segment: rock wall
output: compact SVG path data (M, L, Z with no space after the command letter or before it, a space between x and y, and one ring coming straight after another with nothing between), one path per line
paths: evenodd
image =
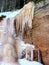
M33 23L32 35L33 43L37 46L35 47L39 47L42 52L44 63L47 65L49 65L48 60L49 62L49 10L47 8L47 12L45 9L44 11L39 13L35 15Z

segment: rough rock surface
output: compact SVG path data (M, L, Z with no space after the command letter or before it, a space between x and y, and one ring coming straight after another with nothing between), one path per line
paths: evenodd
M25 37L25 40L27 42L32 43L33 42L37 48L38 47L39 47L42 53L44 63L46 64L44 65L49 65L49 9L47 9L45 10L40 12L34 16L33 25L33 27L31 31L32 35L32 37L27 39L27 41Z

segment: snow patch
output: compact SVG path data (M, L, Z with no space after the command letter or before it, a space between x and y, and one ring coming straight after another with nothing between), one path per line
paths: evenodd
M19 10L13 11L5 12L1 12L0 15L1 17L3 15L7 17L8 18L14 17L15 16L20 13L21 9Z
M16 63L10 63L0 62L0 65L20 65Z
M19 61L20 65L44 65L36 61L29 61L24 58L25 59L19 59Z
M27 43L26 43L20 39L18 38L17 38L19 42L18 44L20 45L23 50L26 49L27 45L28 46L32 47L33 50L35 47L34 45Z

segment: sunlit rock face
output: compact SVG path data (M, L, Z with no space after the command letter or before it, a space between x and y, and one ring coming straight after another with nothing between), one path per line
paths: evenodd
M38 46L42 52L42 57L44 61L45 65L49 65L49 9L42 9L38 11L37 14L35 14L33 22L32 37L33 42L37 48Z
M49 56L49 9L48 11L44 13L44 12L40 14L40 13L36 15L34 20L33 23L32 35L33 41L37 48L38 46L42 52L43 58L43 59L45 62L43 62L47 64L46 65L48 64L49 65L49 63L46 63L48 62ZM48 58L48 59L46 58L47 56ZM48 15L45 15L46 14Z
M32 31L33 37L34 42L37 43L38 46L42 45L40 46L42 47L46 46L44 47L48 46L49 42L49 15L47 15L43 16L43 17L38 19L33 23L33 27Z

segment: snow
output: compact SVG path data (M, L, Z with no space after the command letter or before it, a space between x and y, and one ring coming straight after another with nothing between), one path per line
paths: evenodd
M22 9L14 11L5 12L1 12L0 15L1 17L3 15L7 17L8 18L10 18L16 16L18 13L19 15L19 13L21 10Z
M0 62L0 65L20 65L16 63L10 63Z
M26 47L29 46L33 47L31 48L34 49L35 47L36 46L26 43Z
M25 59L19 59L18 62L20 63L16 64L18 63L14 64L16 63L12 63L10 64L11 63L0 62L0 65L44 65L36 61L29 61L24 58Z
M29 61L24 58L25 59L19 59L19 61L20 65L44 65L36 61Z
M24 41L19 38L17 38L17 39L19 43L18 44L20 45L21 49L24 49L22 50L26 49L27 46L31 47L29 46L31 46L33 50L35 47L35 46L29 43L25 43Z

